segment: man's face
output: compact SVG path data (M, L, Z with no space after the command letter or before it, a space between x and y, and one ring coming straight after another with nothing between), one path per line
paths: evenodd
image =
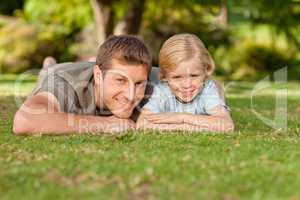
M98 95L99 99L97 106L101 108L106 108L110 110L116 117L123 118L129 118L132 114L135 107L140 103L144 96L147 83L148 73L147 68L142 65L133 65L121 63L113 58L111 65L109 69L101 70L97 71L94 67L94 73L101 73L95 76L95 95Z
M171 71L166 74L166 79L171 90L173 94L174 95L182 102L186 103L192 101L198 93L202 90L205 80L205 73L203 69L196 64L199 64L191 61L185 61L180 64L177 68Z

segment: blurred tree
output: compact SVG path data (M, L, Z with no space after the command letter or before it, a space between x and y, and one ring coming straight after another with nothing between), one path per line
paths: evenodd
M60 61L65 61L75 57L71 55L69 48L73 42L74 43L76 34L77 34L88 24L92 21L92 12L91 7L88 0L53 0L49 1L31 0L27 0L24 6L24 19L31 24L35 25L37 29L37 38L44 43L52 44L48 46L49 55L55 56Z
M224 26L222 27L227 28L229 23L229 10L227 2L227 0L221 0L220 12L219 17L220 22L221 26Z
M22 9L24 4L25 0L1 0L0 3L0 14L7 15L13 15L15 10L18 9Z
M126 9L125 13L120 21L116 23L116 12L115 3L121 1L117 0L91 0L92 9L93 9L96 26L97 32L97 38L99 43L102 43L106 38L108 36L112 34L138 34L142 20L144 10L145 0L139 0L125 1L121 2L125 5Z
M41 44L36 38L37 31L34 26L26 24L18 20L17 22L9 24L0 29L0 73L13 73L20 72L29 68L30 67L35 67L38 60L41 54L37 54L38 50Z
M115 1L113 0L91 0L92 9L94 14L94 19L96 24L97 40L101 43L104 41L107 36L113 33L114 21L115 14L112 6Z
M193 33L200 37L200 38L206 45L210 51L214 51L218 47L223 45L227 46L230 42L229 37L230 30L225 29L221 26L217 19L220 13L221 1L219 0L210 1L206 0L192 0L188 1L172 0L166 0L162 1L156 0L148 1L145 8L144 18L141 30L141 34L145 37L145 40L155 54L153 54L154 64L157 64L158 60L157 55L162 44L166 39L175 34L184 32Z
M246 0L242 0L236 3L237 5L243 8L244 17L248 20L254 25L264 24L273 27L276 35L281 33L285 35L287 40L289 40L295 47L300 48L300 39L299 35L300 29L300 1L296 0L278 0L274 1L270 0L258 0L254 1Z
M89 0L53 0L49 1L33 0L27 0L24 6L24 17L28 22L33 23L41 29L46 32L50 30L55 30L54 32L59 35L63 35L68 36L73 35L87 25L92 19L92 12L89 4Z
M124 17L116 26L114 30L114 33L117 34L138 34L142 21L142 19L144 11L145 4L145 0L133 0L128 6L128 8Z
M53 0L49 1L33 0L26 0L24 6L24 13L19 11L13 14L25 18L25 22L14 17L0 19L0 63L3 67L3 71L18 72L38 65L44 56L51 55L56 57L61 62L75 59L74 56L84 59L96 54L98 44L111 34L139 34L151 49L155 66L158 60L157 56L162 43L171 36L177 33L187 32L196 34L205 44L214 57L217 64L217 74L229 76L239 79L257 77L258 71L265 73L270 72L288 63L298 63L296 59L299 54L297 50L300 46L299 23L300 9L299 0L280 0L276 1L266 0L243 0L239 1L229 0L108 0ZM20 0L1 0L0 7L13 2L23 2Z

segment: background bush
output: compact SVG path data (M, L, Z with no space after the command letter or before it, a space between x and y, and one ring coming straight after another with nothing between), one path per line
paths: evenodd
M290 0L285 1L281 0L271 5L267 0L257 1L251 1L243 0L238 2L230 0L224 1L204 1L196 0L188 1L168 0L164 1L152 0L145 0L145 6L139 34L150 48L154 59L154 66L158 63L157 56L162 43L169 37L175 33L188 32L198 35L205 44L213 56L217 65L216 74L224 79L245 80L254 80L273 72L278 69L287 66L291 79L299 79L299 47L300 35L295 33L300 30L298 21L300 17L300 4ZM31 0L14 0L7 4L8 0L0 1L0 68L2 73L18 73L31 68L40 67L44 57L50 55L55 57L60 62L84 59L94 56L99 45L96 36L96 32L90 0L53 0L49 1ZM128 12L127 8L132 1L120 0L114 0L112 7L115 14L115 22L121 21ZM220 8L225 1L228 8L228 25L220 24ZM280 12L280 15L275 14Z

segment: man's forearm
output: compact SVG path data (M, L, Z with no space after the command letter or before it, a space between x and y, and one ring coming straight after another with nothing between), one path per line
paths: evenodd
M33 133L39 133L54 134L61 135L59 134L82 133L88 133L86 132L93 133L110 132L114 127L115 123L111 123L107 117L92 116L82 115L78 115L67 113L56 113L34 114L29 114L22 111L19 111L18 115L15 119L14 126L14 131L20 134Z

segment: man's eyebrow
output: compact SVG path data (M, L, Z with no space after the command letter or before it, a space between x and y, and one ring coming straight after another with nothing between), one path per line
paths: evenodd
M136 80L135 83L142 82L147 82L149 80L145 79L138 79L140 80Z
M112 73L114 77L115 76L119 76L123 78L127 78L128 80L128 77L118 73Z

